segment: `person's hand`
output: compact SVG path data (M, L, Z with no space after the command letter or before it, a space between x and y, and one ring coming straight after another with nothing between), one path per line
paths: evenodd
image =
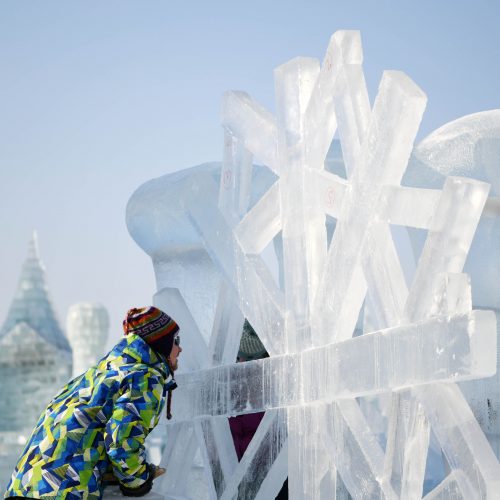
M164 474L165 474L166 470L165 468L160 467L153 464L150 464L150 467L152 467L154 471L154 477L152 478L156 478Z
M153 464L148 464L148 478L144 484L137 488L129 488L121 484L120 485L120 490L124 496L138 497L143 496L150 492L152 488L153 480L158 477L164 474L166 470Z

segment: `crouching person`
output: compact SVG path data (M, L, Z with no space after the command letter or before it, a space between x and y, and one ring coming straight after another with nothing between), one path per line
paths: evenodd
M41 416L17 464L4 498L98 499L102 497L106 474L111 470L125 496L143 496L151 490L154 477L165 471L147 462L144 444L147 435L156 426L165 403L166 394L176 387L173 373L177 368L177 359L181 351L178 325L165 313L154 307L130 309L123 323L125 336L113 349L94 366L74 379L55 396Z

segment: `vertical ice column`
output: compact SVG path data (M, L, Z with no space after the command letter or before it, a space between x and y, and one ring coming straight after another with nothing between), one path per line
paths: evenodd
M168 444L165 449L160 465L168 469L168 473L161 477L155 481L155 490L161 491L166 495L188 495L190 487L189 477L192 472L192 466L195 455L198 448L198 444L194 433L194 429L192 425L180 424L171 424L167 426L167 433L166 440Z
M337 85L337 79L344 65L360 66L362 62L362 49L360 35L358 31L341 30L333 34L331 38L313 91L304 117L304 136L306 147L307 162L311 169L322 169L329 148L337 128L337 116L334 99Z
M106 309L101 304L79 303L71 306L68 311L67 318L67 332L68 338L72 347L73 357L73 376L81 374L91 366L96 363L101 356L105 353L104 349L107 341L109 326L109 317Z
M368 427L356 400L341 400L325 406L326 417L325 421L327 426L325 430L324 438L326 447L346 486L353 498L360 499L397 499L391 485L381 483L384 456L383 451Z
M463 311L471 306L470 287L467 281L462 279L450 279L443 290L443 273L460 273L464 264L481 213L488 194L488 185L477 181L449 177L446 181L436 213L431 225L405 309L407 318L412 322L434 314L447 314ZM463 471L478 498L489 498L500 486L500 467L479 426L457 386L436 384L412 390L423 407L451 468ZM479 336L482 329L494 328L494 319L487 315L479 315L476 320L483 323L477 326ZM436 300L442 291L447 295ZM467 497L468 492L461 492Z
M278 115L278 154L280 165L280 191L284 264L286 270L284 278L287 315L285 319L285 332L287 352L293 352L311 346L310 333L309 307L310 297L315 281L311 275L316 264L315 250L320 251L322 244L326 249L326 238L325 219L322 205L307 198L308 190L304 168L306 163L303 135L303 116L319 73L319 65L316 59L297 58L275 69L275 84Z
M289 447L297 446L296 450L289 449L288 480L290 490L289 497L293 499L321 499L321 481L327 473L331 466L330 457L325 447L323 435L326 422L325 415L321 408L323 404L312 404L301 406L292 407L288 409L288 431Z
M418 264L417 270L405 308L405 315L409 321L415 321L427 317L432 311L433 292L441 278L440 273L461 273L483 208L488 195L489 185L481 182L462 178L450 177L446 179L440 201L430 227L428 236Z
M407 391L393 392L392 399L390 424L387 434L387 440L385 458L384 473L382 482L391 485L398 497L410 500L421 498L430 436L430 429L421 404Z
M231 227L235 226L248 209L250 197L252 174L252 154L246 150L241 141L234 137L230 132L225 131L224 151L218 202L219 209ZM227 418L212 418L202 420L195 425L200 445L205 458L206 468L212 473L208 483L213 484L214 492L219 498L222 494L226 484L234 473L238 462ZM244 317L239 306L237 293L226 280L222 280L219 295L209 347L211 361L213 365L234 363L236 357L244 321Z
M280 190L282 226L283 270L287 312L286 321L287 352L294 352L311 346L311 305L320 281L320 275L326 255L326 235L324 202L315 189L315 178L310 171L322 171L327 149L335 132L336 122L333 106L333 97L339 72L347 61L359 59L360 47L359 39L354 33L340 32L332 37L321 72L315 60L298 58L280 67L275 71L276 98L278 106L278 149L281 162ZM319 435L313 431L309 436L304 435L303 428L306 417L324 423L317 407L313 406L306 411L296 408L289 410L288 426L289 440L289 488L292 498L317 498L320 493L320 484L328 469L328 459L317 450Z
M268 410L264 416L254 436L241 460L238 464L220 500L232 500L236 495L240 498L253 498L261 500L266 500L276 497L282 486L287 474L286 460L287 454L286 410L280 409L276 410Z
M234 228L247 211L250 198L252 171L252 155L244 147L241 141L233 136L230 132L226 131L224 137L224 151L218 202L219 209L224 216L229 226ZM214 365L234 362L237 354L244 318L239 306L236 293L224 279L220 288L216 312L209 347L212 360Z

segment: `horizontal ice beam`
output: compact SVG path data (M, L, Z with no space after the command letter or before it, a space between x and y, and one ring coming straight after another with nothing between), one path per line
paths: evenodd
M418 323L391 328L295 354L276 356L261 360L217 367L177 376L179 389L176 393L176 421L208 416L240 414L319 401L327 402L342 398L350 398L439 381L457 381L490 376L496 372L496 319L492 311L473 311L469 314L431 318Z
M393 224L425 229L429 228L434 213L441 194L440 190L413 188L399 186L385 185L382 191L382 210L381 219L388 223ZM245 253L260 254L281 229L281 223L279 189L281 181L277 181L243 218L236 228L236 235ZM332 173L322 170L317 171L306 168L316 195L323 203L325 213L338 219L348 184L346 180Z

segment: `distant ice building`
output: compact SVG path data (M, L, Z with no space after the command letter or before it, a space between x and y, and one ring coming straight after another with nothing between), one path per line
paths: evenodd
M30 240L28 255L23 265L17 290L0 333L0 413L0 432L23 432L32 429L45 405L50 401L60 387L70 379L72 371L72 357L71 348L55 316L49 296L45 278L45 271L38 254L36 234Z
M109 318L107 310L101 304L83 303L80 303L70 306L67 317L67 335L73 351L73 376L78 375L97 362L102 356L104 352L109 330Z
M71 348L55 316L49 296L45 278L45 271L38 254L36 234L30 240L28 255L23 265L17 291L14 297L5 321L0 330L0 489L5 487L24 443L31 432L43 409L61 387L70 379L72 371L72 357Z

